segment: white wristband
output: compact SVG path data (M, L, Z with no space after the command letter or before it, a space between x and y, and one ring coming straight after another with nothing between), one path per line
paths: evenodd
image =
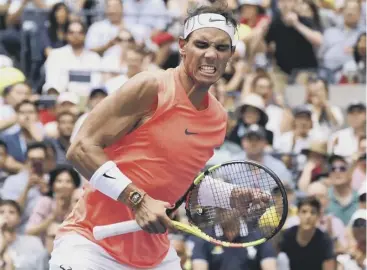
M132 181L120 171L116 164L112 161L108 161L97 169L93 175L90 180L91 185L102 193L106 195L115 200L117 200L119 196L122 192Z

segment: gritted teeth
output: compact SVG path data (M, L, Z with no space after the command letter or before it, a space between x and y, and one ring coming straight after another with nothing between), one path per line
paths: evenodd
M205 65L201 65L203 66L200 66L200 70L207 73L211 73L211 74L215 73L216 69L214 66Z

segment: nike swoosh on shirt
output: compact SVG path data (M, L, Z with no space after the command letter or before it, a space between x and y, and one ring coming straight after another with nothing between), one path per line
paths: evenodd
M199 133L191 132L187 129L185 129L185 134L188 135L194 135Z

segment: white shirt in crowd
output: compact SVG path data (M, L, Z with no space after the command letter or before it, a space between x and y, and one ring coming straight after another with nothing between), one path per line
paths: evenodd
M346 157L350 157L358 151L358 139L355 134L353 129L349 127L338 131L333 134L328 142L328 152L331 153L338 154Z
M331 106L331 111L336 119L337 125L332 125L326 122L321 122L320 124L318 117L315 113L312 114L312 118L313 126L314 136L321 140L327 141L330 136L333 132L337 130L343 125L344 119L343 114L341 110L338 106Z
M60 89L62 91L69 88L69 91L77 91L77 94L81 96L86 96L90 93L85 93L80 86L82 84L76 83L71 83L69 80L70 71L92 72L91 73L90 83L84 83L85 88L83 90L91 87L100 85L101 81L101 76L98 70L100 68L101 60L100 56L96 53L85 49L80 56L76 56L73 51L70 45L67 45L61 48L52 50L45 64L46 83L52 85L57 85ZM78 93L78 87L80 91Z

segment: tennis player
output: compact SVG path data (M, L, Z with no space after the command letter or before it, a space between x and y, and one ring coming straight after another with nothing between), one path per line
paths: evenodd
M228 61L234 52L234 39L236 22L230 13L219 7L200 7L190 14L184 24L184 34L179 43L182 61L177 68L159 72L143 72L130 79L121 89L106 98L94 108L82 126L68 152L67 157L84 177L91 180L84 186L84 194L62 226L55 241L49 269L79 270L94 269L118 270L133 269L180 269L180 260L167 238L166 230L172 226L166 212L187 190L195 177L213 154L213 149L221 145L225 139L227 115L223 107L208 91L211 85L221 77ZM92 232L94 226L114 223L135 219L144 231L109 238L99 241L94 239ZM249 199L250 193L232 189L229 204L231 205L241 197Z

